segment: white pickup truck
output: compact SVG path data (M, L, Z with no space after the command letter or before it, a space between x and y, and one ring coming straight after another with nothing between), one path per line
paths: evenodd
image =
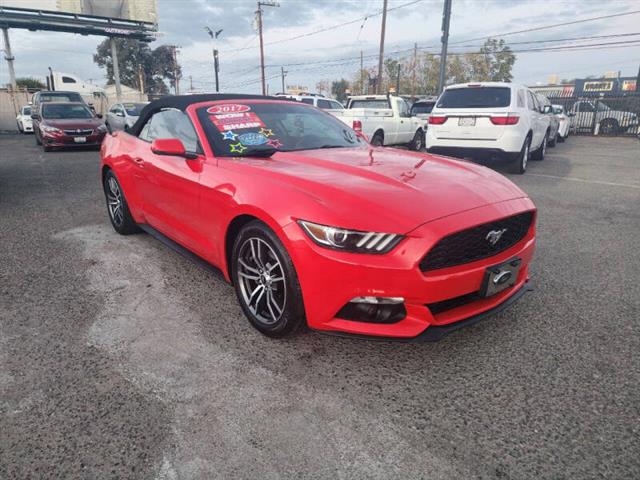
M380 146L406 144L412 149L418 151L424 147L424 136L427 126L426 120L411 116L409 106L403 98L389 95L364 95L350 97L345 110L330 112L336 117L355 130L364 133L370 140L370 144Z

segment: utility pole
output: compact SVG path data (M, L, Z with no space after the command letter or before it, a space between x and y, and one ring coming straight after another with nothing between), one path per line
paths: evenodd
M383 7L382 20L381 31L380 48L379 55L378 72L378 76L376 84L376 93L379 94L382 81L383 64L384 52L385 28L386 28L387 0L383 0Z
M138 69L139 84L141 95L141 100L145 99L144 98L145 91L144 76L144 72L141 64Z
M364 76L363 57L363 52L361 49L360 54L360 85L361 83L360 94L364 94Z
M261 76L262 94L266 95L267 90L266 89L265 71L264 58L263 28L263 15L262 6L279 7L279 5L277 2L269 1L257 1L257 7L256 16L258 27L259 34L260 52Z
M192 75L189 75L190 88L190 92L193 92L193 84Z
M214 44L214 40L218 38L218 36L222 33L223 29L218 30L214 32L212 29L207 26L203 27L207 32L211 38L211 46L213 54L214 63L214 67L215 81L216 92L219 92L219 53Z
M122 92L120 79L119 64L118 60L117 51L116 41L115 37L110 37L110 43L113 71L114 78L116 89L116 96L118 104L122 101Z
M286 93L285 90L285 77L288 72L284 70L283 66L281 66L281 72L282 88L282 92L283 94Z
M412 100L415 99L416 78L417 60L417 43L414 43L413 62L412 74L411 91L411 96Z
M4 43L5 59L8 65L9 74L11 90L10 94L12 101L14 112L17 116L18 111L18 107L15 98L15 93L17 89L17 85L16 80L14 66L13 61L14 63L15 58L12 54L10 42L9 37L8 28L2 28Z
M449 31L452 0L444 0L442 28L442 36L441 38L442 46L440 58L440 64L438 86L437 92L438 96L442 92L445 83L446 67L447 54Z
M400 81L401 65L399 61L398 64L397 72L396 85L396 95L399 95L400 93Z
M180 88L179 84L180 80L179 67L177 59L177 54L178 46L174 45L171 45L172 53L174 64L174 78L175 82L174 86L175 90L175 94L178 95L180 94Z

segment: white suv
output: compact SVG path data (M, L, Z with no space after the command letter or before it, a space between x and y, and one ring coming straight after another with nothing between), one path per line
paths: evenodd
M438 99L429 119L429 125L426 135L426 147L429 152L477 160L506 160L512 163L512 172L521 174L525 172L529 158L542 161L546 151L550 121L535 93L523 86L509 83L489 82L458 84L447 87Z

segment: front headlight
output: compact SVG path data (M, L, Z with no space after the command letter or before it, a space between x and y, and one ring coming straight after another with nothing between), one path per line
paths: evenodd
M317 224L302 220L298 220L299 224L308 236L316 243L324 247L356 253L365 253L382 254L390 251L402 240L403 236L398 234L386 233L357 231Z
M55 127L43 125L40 127L42 131L49 133L60 133L63 131Z

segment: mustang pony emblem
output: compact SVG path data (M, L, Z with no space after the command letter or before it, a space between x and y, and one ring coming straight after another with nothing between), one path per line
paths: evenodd
M507 230L507 228L504 228L500 230L493 230L487 233L486 237L485 238L492 246L496 244Z

